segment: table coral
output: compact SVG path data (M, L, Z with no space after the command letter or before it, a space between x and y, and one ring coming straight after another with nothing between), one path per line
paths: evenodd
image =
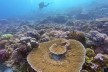
M40 71L43 72L80 72L80 71L85 60L85 49L83 45L78 41L74 40L58 39L50 41L49 42L41 43L38 49L31 50L33 51L27 56L27 60L28 62L35 71L40 72ZM48 49L52 46L52 45L56 43L58 44L58 43L62 45L62 43L65 43L63 42L68 42L70 43L69 48L66 48L66 49L68 51L65 51L65 49L63 49L62 48L65 48L66 47L62 47L60 46L61 48L59 48L62 49L62 51L62 52L63 53L59 52L60 54L64 54L65 56L66 57L61 60L55 60L50 57L50 53L54 53L56 55L58 55L54 52L56 51L50 52L52 51Z

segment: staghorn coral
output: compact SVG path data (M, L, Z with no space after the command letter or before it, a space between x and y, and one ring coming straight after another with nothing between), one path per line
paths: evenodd
M28 62L35 71L40 72L40 71L43 72L55 72L53 71L60 72L79 72L81 68L83 63L84 63L85 53L85 49L83 45L78 41L74 40L68 40L68 41L65 39L55 39L57 40L53 40L48 42L40 43L40 45L38 49L35 49L27 56L27 60ZM53 56L54 55L56 55L56 57L59 57L63 59L61 60L62 59L55 60ZM55 50L56 48L55 47L59 48L57 50L56 52ZM54 54L52 55L50 54ZM64 56L62 56L63 54ZM65 57L63 58L61 57ZM58 46L59 45L61 46ZM67 49L64 49L65 48ZM59 49L61 50L58 50Z

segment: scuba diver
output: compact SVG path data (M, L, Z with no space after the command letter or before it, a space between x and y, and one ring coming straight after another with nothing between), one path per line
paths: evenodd
M50 3L45 4L45 2L40 2L39 4L39 8L42 9L45 7L47 7Z

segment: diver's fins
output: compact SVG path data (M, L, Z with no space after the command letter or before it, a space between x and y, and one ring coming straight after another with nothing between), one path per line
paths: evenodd
M49 4L44 5L44 7L46 7L51 3L47 3Z
M51 3L47 3L44 7L47 7L49 5L53 3L54 2L49 2Z

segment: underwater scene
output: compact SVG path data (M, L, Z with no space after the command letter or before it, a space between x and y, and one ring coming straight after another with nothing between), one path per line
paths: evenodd
M0 72L108 72L108 0L0 0Z

